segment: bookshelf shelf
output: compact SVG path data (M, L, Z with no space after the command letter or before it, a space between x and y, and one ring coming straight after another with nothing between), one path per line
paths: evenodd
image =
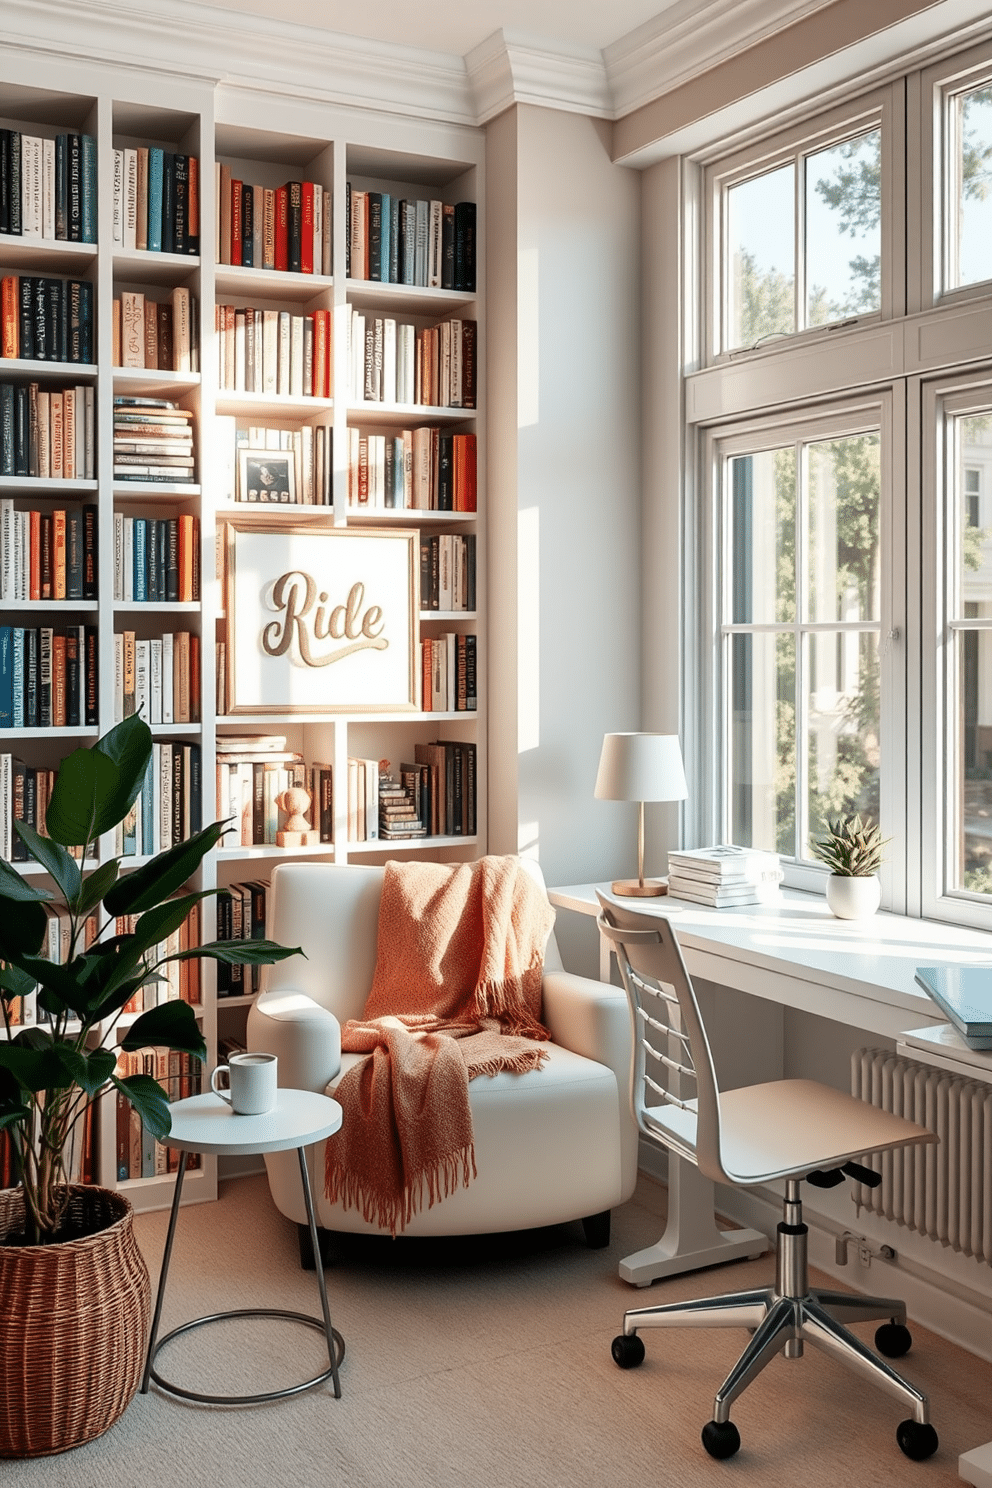
M304 303L334 288L334 276L218 264L214 271L215 288L218 300L231 296L240 297L268 297Z
M20 237L0 234L0 250L5 272L29 271L43 267L46 273L73 275L83 275L97 257L98 245L32 237Z
M63 479L17 476L1 476L0 481L0 494L20 492L32 497L66 497L79 496L97 491L99 483L95 480Z
M315 529L383 528L477 536L477 610L415 613L411 644L464 628L479 636L478 676L486 676L484 381L476 377L480 410L368 401L351 396L353 313L413 325L418 333L454 319L485 321L485 295L347 277L348 186L455 204L484 199L485 141L482 131L460 124L381 115L273 93L260 111L253 93L199 76L183 78L140 63L93 69L85 58L28 51L18 58L18 82L0 80L0 119L28 135L83 130L97 142L99 244L5 235L0 239L4 273L77 279L93 286L93 362L0 359L0 381L56 393L83 383L94 404L96 479L83 481L0 476L0 497L24 508L96 507L98 600L2 602L0 619L24 629L85 623L96 644L96 711L101 727L0 729L0 750L41 778L82 742L92 742L114 725L119 694L117 667L133 666L134 693L166 698L170 665L175 696L199 673L200 696L189 711L200 723L154 723L157 805L168 799L169 767L182 772L183 808L199 800L202 825L230 815L231 785L217 771L232 756L217 743L233 736L282 736L284 759L303 760L309 787L332 781L333 792L316 800L326 841L307 848L228 844L208 854L190 887L211 892L265 881L278 861L381 862L388 856L465 860L487 848L487 721L482 693L478 712L373 711L227 714L216 709L230 649L222 560L226 523L264 521ZM456 754L477 781L478 830L471 835L349 840L349 761L374 784L380 761L421 763L417 749L435 747L439 738L476 749ZM479 513L350 506L348 501L350 441L425 428L479 435ZM293 182L312 183L323 233L316 274L215 263L225 223L216 192L215 166L222 180L277 194ZM196 518L200 602L115 600L113 578L126 550L117 543L127 517L181 522ZM196 481L124 479L114 474L114 399L160 399L190 414ZM114 365L114 300L133 292L162 305L176 289L190 292L192 345L200 348L198 373ZM228 342L218 345L221 306L288 316L293 387L317 386L327 397L232 390ZM152 237L151 151L197 160L198 208L199 254L156 252L129 246ZM249 439L249 428L299 435L296 492L327 491L325 504L236 502L238 463L231 455ZM115 1096L104 1103L98 1122L97 1180L125 1191L137 1208L161 1207L171 1197L172 1176L120 1177ZM213 1065L221 1010L224 1038L242 1036L252 996L218 997L216 966L203 962L197 1010ZM216 1196L217 1162L210 1157L186 1179L191 1201ZM123 875L149 862L146 815L121 840L146 850L120 857ZM169 429L170 411L148 406L146 437L125 442L147 443ZM297 321L304 318L303 349L318 362L319 378L299 381ZM120 169L131 171L128 152L135 151L136 204L130 223ZM201 903L201 937L215 939L218 909L211 895ZM178 819L173 812L148 813L157 839ZM96 866L117 853L116 833L101 838ZM155 335L148 324L143 353L155 363ZM138 172L147 151L145 209ZM35 881L46 881L40 867L18 864ZM163 192L163 242L183 242L168 236ZM234 316L235 358L241 321ZM329 366L318 360L326 340Z

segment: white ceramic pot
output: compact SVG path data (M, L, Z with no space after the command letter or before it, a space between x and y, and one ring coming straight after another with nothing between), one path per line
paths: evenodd
M866 877L852 877L832 874L827 878L826 891L826 900L834 916L845 919L860 919L872 916L878 909L880 902L880 882L877 875Z

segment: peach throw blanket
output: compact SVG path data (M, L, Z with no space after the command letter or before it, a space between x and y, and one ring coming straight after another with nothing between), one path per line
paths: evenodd
M326 1143L325 1187L329 1200L360 1209L365 1219L396 1235L425 1204L430 1207L476 1176L468 1081L478 1075L538 1068L548 1055L532 1041L550 1037L540 1021L543 951L555 916L546 896L514 856L489 856L470 864L386 863L379 917L376 970L362 1020L350 1020L342 1030L342 1050L370 1055L346 1073L334 1093L344 1110L342 1129Z

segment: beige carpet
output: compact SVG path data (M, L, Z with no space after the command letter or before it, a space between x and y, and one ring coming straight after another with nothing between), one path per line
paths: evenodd
M642 1178L635 1200L616 1213L610 1250L588 1252L578 1225L479 1243L347 1241L327 1273L332 1319L347 1341L340 1401L327 1388L261 1407L217 1408L181 1403L156 1392L136 1398L116 1427L96 1443L56 1458L0 1465L0 1484L21 1488L137 1488L138 1484L224 1488L300 1485L304 1488L613 1488L678 1488L746 1482L749 1488L957 1485L957 1454L992 1438L992 1368L919 1328L904 1371L930 1393L941 1451L925 1465L905 1460L894 1442L901 1407L812 1349L801 1362L777 1358L734 1408L743 1450L728 1464L709 1460L698 1440L717 1386L747 1338L743 1331L646 1333L647 1358L639 1370L619 1371L609 1349L626 1306L762 1283L774 1273L768 1256L635 1292L617 1278L617 1260L657 1238L665 1190ZM205 1312L255 1305L318 1312L315 1278L299 1269L295 1229L272 1206L264 1178L226 1183L219 1204L185 1208L179 1222L164 1328ZM162 1373L194 1389L247 1392L293 1382L321 1368L321 1334L280 1322L252 1320L214 1326L173 1342L159 1359ZM156 1278L168 1216L139 1216L138 1237Z

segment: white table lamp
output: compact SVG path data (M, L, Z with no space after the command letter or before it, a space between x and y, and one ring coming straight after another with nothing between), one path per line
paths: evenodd
M685 799L688 794L678 736L652 733L612 733L605 734L594 794L598 799L636 801L639 805L638 834L638 879L612 882L612 892L618 896L651 897L667 894L667 884L661 881L644 879L644 802L649 801L672 801Z

